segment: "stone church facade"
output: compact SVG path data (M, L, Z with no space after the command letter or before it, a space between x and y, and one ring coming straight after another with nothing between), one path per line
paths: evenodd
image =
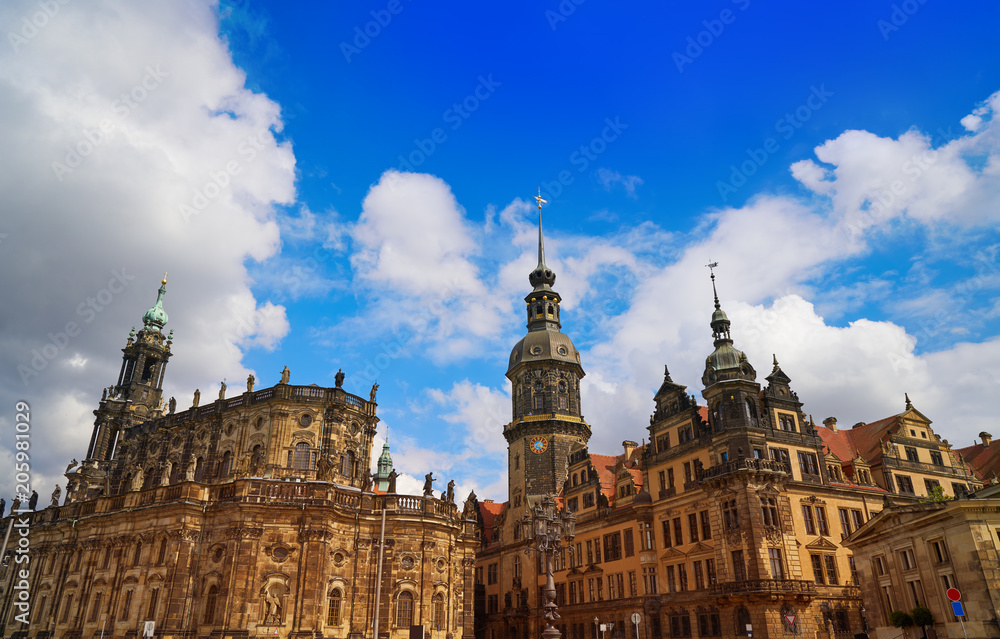
M232 637L371 638L377 621L379 637L408 637L412 625L424 626L429 638L449 639L473 635L473 570L477 536L474 503L462 508L449 499L395 494L395 475L371 477L371 450L377 422L376 387L367 400L344 391L340 373L335 388L290 385L287 367L274 387L254 390L255 379L247 379L246 391L227 398L225 386L214 401L202 403L197 390L190 408L177 412L175 399L162 402L162 382L172 345L172 333L163 335L165 280L155 305L143 318L143 329L128 336L118 382L106 389L97 409L93 434L84 462L67 467L67 495L63 504L55 494L49 507L31 513L30 624L18 622L14 587L18 577L9 550L0 571L0 634L5 637L125 638L141 636L145 622L154 621L156 638ZM385 449L379 471L392 460Z
M878 625L862 595L856 561L842 540L889 505L964 496L984 483L906 397L903 413L840 430L832 417L819 426L804 410L790 378L775 359L763 384L745 354L734 346L729 319L715 296L700 400L665 372L648 425L589 425L583 418L578 382L584 375L578 352L560 325L560 295L553 290L556 275L546 266L539 223L539 263L528 279L533 289L526 298L528 334L512 349L507 374L512 386L512 420L504 429L509 451L509 491L507 503L478 503L481 535L476 571L476 635L478 639L526 639L541 635L544 575L537 555L521 536L521 523L533 505L548 493L576 516L576 537L553 561L559 619L555 625L565 639L712 639L724 637L849 639ZM620 428L623 450L604 454L588 449L592 428Z

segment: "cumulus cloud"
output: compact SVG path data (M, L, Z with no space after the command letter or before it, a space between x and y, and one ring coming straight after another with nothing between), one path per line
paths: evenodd
M283 307L255 300L244 262L267 260L280 248L274 204L289 204L295 199L295 161L290 144L281 140L282 120L278 104L245 88L245 74L233 64L211 3L194 1L151 5L105 0L93 5L60 4L58 13L32 35L0 50L0 109L5 115L0 141L9 152L0 157L1 232L6 234L0 253L4 298L19 301L0 308L0 357L13 364L0 372L0 401L9 407L22 397L32 404L38 455L35 468L39 492L48 494L67 460L84 452L91 430L94 398L117 377L124 338L154 301L163 271L170 271L165 304L176 337L165 392L180 397L223 377L237 378L248 373L241 361L245 348L275 348L289 328ZM0 24L17 25L38 10L36 2L8 2L0 6ZM10 476L0 477L0 494L11 493Z

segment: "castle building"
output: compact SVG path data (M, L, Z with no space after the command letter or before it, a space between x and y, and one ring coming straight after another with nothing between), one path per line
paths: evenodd
M287 366L277 385L257 390L251 375L244 391L227 398L224 383L216 400L202 403L196 390L190 407L178 412L173 398L164 406L161 389L172 346L172 334L163 336L165 279L154 306L143 316L143 328L127 337L119 380L102 394L85 460L66 469L67 493L63 504L54 493L50 507L17 516L30 518L29 624L22 623L17 593L22 579L8 547L0 572L0 634L4 637L117 638L142 636L146 623L153 622L157 638L278 636L300 638L372 638L408 637L412 626L423 626L432 639L471 637L473 630L473 573L477 536L474 500L461 509L452 499L397 495L388 447L384 448L375 478L370 471L372 445L378 421L375 387L367 400L344 391L340 373L333 388L292 385Z
M973 498L905 504L885 509L849 536L844 543L854 554L857 563L863 598L868 604L872 635L878 639L892 639L900 635L900 629L892 625L891 614L896 611L908 613L918 606L926 609L932 614L934 632L937 638L992 637L1000 636L1000 487L992 486L978 491ZM958 589L964 615L957 616L949 598L949 589Z
M539 265L528 275L532 289L526 298L528 334L512 349L507 375L512 385L512 422L504 427L509 459L509 493L506 503L479 502L480 546L476 569L477 599L476 636L480 639L525 639L539 636L545 625L541 618L543 563L520 536L521 520L543 495L553 494L560 505L576 514L576 537L554 560L559 631L568 639L677 639L743 636L787 639L794 636L846 639L871 628L852 551L841 542L889 504L964 495L983 486L980 477L932 430L930 420L914 408L907 396L903 413L841 431L832 417L819 426L805 412L789 376L775 360L762 385L746 355L735 346L729 320L715 293L710 325L713 341L702 376L700 400L665 372L641 446L638 427L615 455L592 452L587 445L592 431L583 417L578 382L584 375L579 354L562 328L554 274L546 265L539 217Z

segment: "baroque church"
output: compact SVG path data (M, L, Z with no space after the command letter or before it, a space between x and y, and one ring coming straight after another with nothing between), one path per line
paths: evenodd
M154 306L142 316L143 328L128 335L118 380L102 393L86 457L66 468L66 500L53 493L51 506L19 516L30 518L31 576L23 581L9 546L0 566L0 635L7 637L87 639L141 637L151 621L155 637L167 639L272 636L298 638L409 637L413 626L422 626L431 639L471 637L473 632L474 566L478 539L476 498L457 506L451 490L441 497L397 495L390 451L385 445L374 476L369 472L377 422L376 385L367 399L345 392L340 372L334 388L291 384L287 366L276 386L256 390L252 375L244 392L227 397L224 383L217 399L203 402L196 390L190 407L179 411L173 397L164 405L161 389L173 346L173 331L164 336L166 279L162 280ZM18 619L21 590L29 592L30 624L26 627ZM13 514L1 522L7 531Z
M776 356L764 381L733 339L730 320L719 303L714 273L710 274L715 307L707 313L706 359L699 398L665 372L644 431L637 424L619 451L593 451L587 446L593 429L584 419L579 384L584 372L579 353L562 327L555 274L545 263L539 201L538 265L529 275L531 290L526 297L527 334L512 350L506 375L512 387L512 418L502 431L508 443L509 491L506 502L479 502L480 547L475 570L477 639L530 639L543 633L544 563L522 532L529 510L549 495L575 518L575 535L554 556L555 599L560 617L554 625L565 639L713 639L717 637L849 639L887 623L892 609L910 610L926 597L945 597L940 583L927 583L920 592L902 592L893 600L863 602L855 556L841 541L891 505L962 496L983 487L982 477L931 428L931 421L905 397L898 414L840 429L834 416L815 424L794 389L792 376L781 367ZM628 437L628 425L615 425Z

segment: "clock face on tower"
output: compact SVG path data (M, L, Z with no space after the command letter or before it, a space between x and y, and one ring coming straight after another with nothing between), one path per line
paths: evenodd
M538 454L542 453L547 450L548 444L548 440L544 437L539 436L532 439L529 445L532 452Z

